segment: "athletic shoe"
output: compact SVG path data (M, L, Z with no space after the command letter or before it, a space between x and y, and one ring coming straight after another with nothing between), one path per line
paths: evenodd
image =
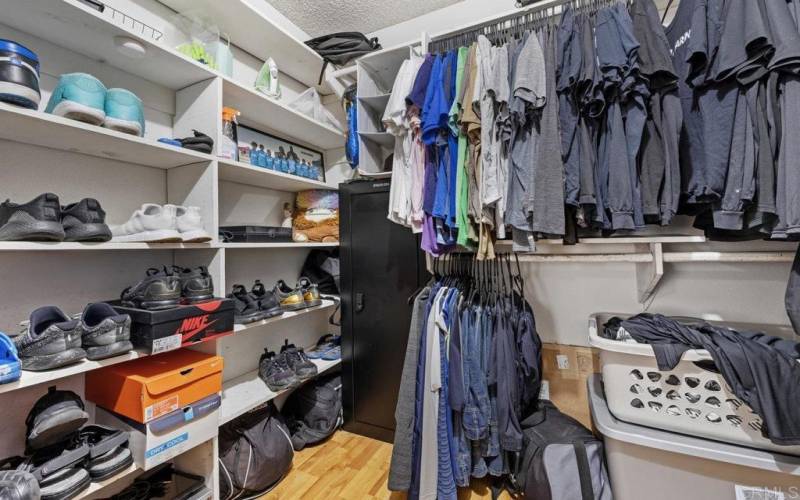
M180 279L165 268L163 272L155 267L147 270L146 277L135 285L124 290L121 295L121 301L124 306L150 310L159 310L177 307L181 299L181 286Z
M176 219L176 205L167 205L161 206L157 204L146 203L130 217L126 224L111 226L114 241L123 242L182 242L181 235L175 227Z
M37 110L40 102L41 97L39 84L40 76L39 60L36 54L22 45L12 41L0 39L0 100L12 104L31 109Z
M335 347L337 346L334 340L335 336L331 334L327 334L320 337L315 347L308 351L305 355L310 359L322 359L323 355Z
M250 294L253 299L257 301L260 310L264 312L265 318L270 318L282 315L283 311L279 302L273 291L267 291L260 280L256 280L251 290Z
M48 448L67 439L87 422L89 417L85 410L85 405L82 399L73 391L60 390L50 387L45 395L38 399L28 414L26 420L26 454Z
M109 241L112 236L110 228L105 223L105 218L106 214L96 199L90 198L86 198L78 202L68 205L61 208L61 220L65 234L65 241L83 241L102 242Z
M281 307L285 311L296 311L307 307L305 303L302 291L300 288L291 289L283 280L279 280L274 287L273 291L279 302Z
M119 88L113 88L106 91L104 104L105 116L103 127L121 132L140 136L144 136L145 125L142 101L134 94L128 90Z
M286 357L282 354L278 355L266 348L259 361L259 376L271 391L278 392L285 390L297 384L298 380L292 368L288 365Z
M212 299L214 296L214 288L212 278L205 266L201 266L194 268L185 268L178 266L173 266L173 270L179 277L181 285L181 296L186 302L191 303Z
M40 371L53 369L68 365L82 360L86 357L86 353L81 347L81 338L77 320L72 320L58 308L53 306L39 307L32 312L28 321L21 324L26 327L23 334L15 338L14 342L20 358L22 369L30 371Z
M21 375L21 367L16 347L13 341L5 334L0 332L0 384L4 384L13 382L19 379Z
M106 117L105 110L106 87L97 79L89 74L81 73L62 74L58 83L50 98L45 112L71 119L101 126Z
M25 459L20 469L30 472L37 479L39 483L42 500L68 500L74 498L91 485L91 478L87 470L83 466L89 454L89 446L79 441L75 435L70 441L37 452Z
M293 371L299 380L305 380L317 375L318 371L317 366L307 358L303 350L297 348L286 340L284 346L281 347L280 355L284 356L288 365Z
M306 307L312 307L321 305L322 301L317 284L313 283L306 277L301 277L298 283L297 287L301 289Z
M28 472L15 470L4 470L0 472L0 498L10 500L36 500L40 499L40 490L38 482L34 476Z
M126 314L120 314L112 307L105 303L100 302L87 305L80 316L78 326L81 336L83 349L87 352L87 358L91 360L101 360L131 351L134 347L130 341L130 335L131 317Z
M193 129L193 137L179 138L174 139L179 142L182 147L195 151L203 153L209 154L213 151L214 140L208 135Z
M183 242L206 242L212 239L209 233L205 231L203 224L203 220L201 211L199 207L193 206L188 207L171 205L165 205L165 208L170 207L174 207L175 215L175 227L179 233Z
M234 301L234 319L236 323L243 324L247 324L261 320L265 317L264 312L259 307L258 303L247 291L243 285L235 284L232 289L232 293L226 296Z
M58 196L52 193L45 193L24 204L16 204L8 200L0 204L0 241L62 241L65 235L61 220L61 209Z
M129 437L128 432L123 431L100 425L88 425L80 429L78 439L89 446L89 455L85 467L94 482L98 482L108 478L131 465L134 459L128 447Z
M333 348L322 355L321 359L325 361L333 361L341 359L341 346L338 345Z

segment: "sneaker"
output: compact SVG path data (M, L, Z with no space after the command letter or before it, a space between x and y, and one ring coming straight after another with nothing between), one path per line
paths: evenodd
M278 392L285 390L297 384L298 380L292 368L288 365L286 357L282 354L278 355L266 348L259 361L259 376L271 391Z
M52 193L45 193L24 204L16 204L8 200L0 204L0 241L62 241L65 235L61 220L61 209L58 196Z
M63 117L96 125L101 125L104 121L106 116L105 111L106 87L97 79L89 74L81 73L62 74L58 83L50 98L45 112Z
M80 442L76 436L66 442L34 453L25 459L23 463L19 468L31 473L38 481L42 500L68 500L76 497L91 485L91 478L84 465L90 451L89 446Z
M105 223L105 218L106 214L96 199L86 198L79 202L68 205L61 208L61 220L65 235L65 241L81 241L102 242L109 241L112 237L111 230Z
M80 429L78 439L89 447L89 455L85 467L94 482L98 482L108 478L131 465L133 461L133 457L128 447L129 437L128 432L99 425L87 425Z
M301 289L306 307L313 307L322 305L322 301L317 284L313 283L306 277L301 277L298 283L297 287Z
M241 324L247 324L264 319L264 311L261 310L258 303L247 291L243 285L235 284L232 289L232 293L226 296L234 301L234 322Z
M293 371L299 380L305 380L317 375L318 371L317 366L307 358L303 350L295 347L294 344L289 344L287 339L281 348L280 355L286 356L286 362Z
M82 360L86 357L86 353L81 347L81 338L77 320L70 319L58 308L53 306L39 307L31 313L29 320L21 325L25 328L24 332L13 340L19 355L22 369L30 371L41 371L53 369L68 365Z
M193 129L193 137L179 138L175 139L184 148L199 152L209 154L212 152L214 143L213 139L208 135Z
M181 283L179 278L165 268L163 272L155 267L147 270L146 277L135 285L127 288L121 293L121 301L124 306L150 310L159 310L177 307L181 299Z
M209 233L205 231L203 224L203 220L201 211L199 207L192 206L188 207L169 205L165 205L165 207L174 207L176 217L175 226L183 242L206 242L212 239Z
M176 205L162 205L146 203L130 217L126 223L111 227L113 241L124 242L181 242L182 238L175 226L176 220Z
M0 39L0 101L35 110L38 109L41 97L39 84L40 76L40 70L38 57L34 52L15 42L7 40Z
M21 368L19 358L16 347L12 339L5 334L0 332L0 384L4 384L13 382L19 380L21 373Z
M60 390L50 387L45 395L38 399L28 414L26 420L26 454L45 449L64 441L85 424L89 419L83 400L74 391Z
M305 354L310 359L322 359L323 355L330 350L336 347L335 339L334 335L330 334L326 334L321 337L318 341L315 347L314 347Z
M82 346L90 360L100 360L126 353L132 350L133 346L130 340L131 317L126 314L120 314L112 307L105 303L100 302L87 305L80 316L78 326L82 341Z
M199 266L195 268L185 268L178 266L173 266L173 272L179 276L182 291L181 296L187 303L193 303L212 299L214 296L214 287L212 278L205 266Z
M291 289L283 280L279 280L274 287L273 291L279 302L281 307L285 311L296 311L307 307L305 303L302 291L300 288Z
M107 89L104 102L105 118L103 125L106 128L133 135L144 136L145 126L142 101L134 94L128 90L119 88Z
M335 361L341 359L341 346L337 345L332 349L328 351L322 355L321 359L325 361Z
M34 476L28 472L15 470L2 470L0 473L0 498L12 500L20 500L39 499L41 495L38 482Z
M273 290L267 291L260 280L256 280L250 292L251 297L258 302L260 310L264 312L265 319L283 315L283 310Z

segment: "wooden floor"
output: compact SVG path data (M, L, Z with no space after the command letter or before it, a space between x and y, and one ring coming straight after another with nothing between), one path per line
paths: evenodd
M338 430L328 441L320 445L308 448L295 454L292 469L284 480L271 492L263 497L264 500L360 500L383 499L401 500L406 498L405 494L390 492L387 488L388 473L392 448L390 444ZM459 500L491 498L490 490L483 484L475 484L473 488L459 491ZM504 494L500 498L506 500L511 498Z

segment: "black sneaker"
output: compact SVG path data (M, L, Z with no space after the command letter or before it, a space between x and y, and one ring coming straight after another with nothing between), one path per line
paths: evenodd
M58 196L52 193L45 193L25 204L16 204L8 200L0 204L0 241L63 241L65 236L64 230L61 221L61 209Z
M259 376L265 383L270 390L274 392L279 392L289 388L297 384L298 380L292 368L288 365L286 357L282 354L278 355L274 352L265 349L265 351L262 355L259 362Z
M235 284L232 289L232 293L227 296L234 301L234 319L236 323L247 324L264 319L264 313L259 307L258 303L247 291L243 285Z
M106 214L96 199L86 198L78 202L61 207L61 220L65 234L65 241L105 242L111 240L112 236L110 229L105 223L105 218Z
M150 310L162 310L177 307L181 299L181 283L179 278L165 268L163 272L155 268L149 268L146 277L135 285L127 288L121 293L121 301L124 306Z
M185 268L178 266L173 266L173 270L179 277L181 285L181 294L187 303L193 303L212 299L214 296L214 288L212 278L205 266L201 266L194 268Z
M94 303L86 306L80 317L78 325L82 341L82 346L90 360L101 360L131 351L134 347L130 341L130 335L131 317L126 314L120 314L112 307L105 303Z
M268 291L266 289L260 280L256 280L254 285L251 290L250 294L252 298L258 302L260 309L265 313L265 318L269 318L279 316L283 314L283 310L281 307L280 303L272 290Z
M289 344L287 339L281 348L280 355L285 356L286 362L293 371L299 380L305 380L317 375L318 371L317 366L309 360L302 349L297 349L293 344Z
M25 328L24 332L13 340L19 354L22 370L41 371L53 369L68 365L84 359L86 355L85 351L81 348L82 342L77 320L71 319L55 306L47 306L38 308L32 312L28 321L21 324Z
M133 457L128 446L129 436L128 432L99 425L88 425L80 429L78 439L89 446L89 455L85 467L94 482L98 482L110 477L129 466L133 463Z

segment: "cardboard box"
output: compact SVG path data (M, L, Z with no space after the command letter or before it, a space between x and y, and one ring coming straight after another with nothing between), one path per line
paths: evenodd
M199 411L191 405L177 410L185 415L183 424L175 426L169 426L164 430L158 431L158 421L143 424L101 408L97 408L95 417L96 423L128 431L130 436L129 445L135 464L145 471L169 461L180 454L217 436L219 425L219 405L221 400L219 395L215 395L216 401L216 406L211 406L207 403L210 399L203 400L208 411Z
M142 358L128 362L106 367L86 373L85 398L100 407L119 414L141 423L149 422L221 391L222 381L223 358L186 349L178 351Z
M234 323L234 306L232 300L222 298L200 303L180 306L170 309L153 311L122 306L118 300L109 302L118 312L130 315L132 320L131 339L136 348L142 349L151 354L166 352L232 334Z

